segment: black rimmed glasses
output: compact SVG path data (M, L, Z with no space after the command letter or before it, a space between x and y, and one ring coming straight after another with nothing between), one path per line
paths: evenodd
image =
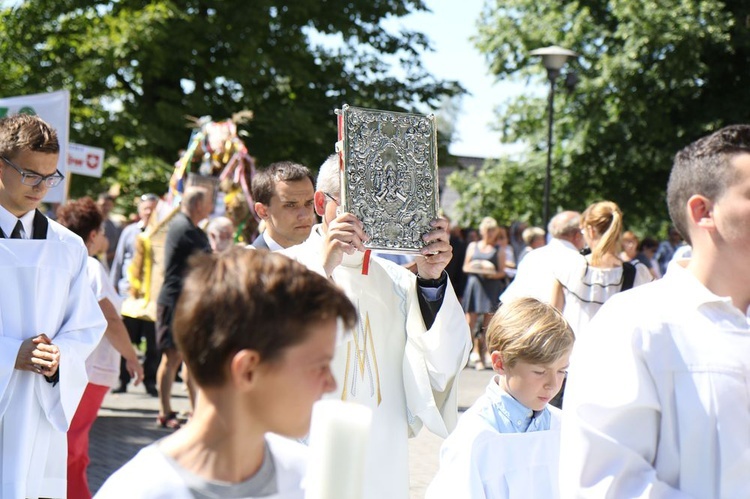
M47 188L52 188L57 186L66 177L57 169L54 174L47 175L43 175L25 170L16 165L4 156L0 156L0 159L13 168L21 175L21 183L28 186L37 186L43 182Z
M329 199L335 203L336 203L337 206L340 206L340 202L334 197L330 194L326 192L324 192L324 195Z

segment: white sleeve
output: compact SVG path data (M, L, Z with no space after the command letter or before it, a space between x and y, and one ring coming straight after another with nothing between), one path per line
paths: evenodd
M631 309L633 301L625 299L627 292L608 301L589 324L587 333L575 345L566 392L562 426L560 472L561 497L566 498L686 498L683 494L660 481L653 466L659 437L661 407L655 384L642 354L642 334Z
M457 420L457 398L458 375L466 364L471 346L468 326L462 309L450 282L447 282L443 302L431 328L426 330L418 301L416 279L411 275L407 292L407 340L403 365L404 383L409 414L410 434L416 435L423 423L436 435L446 437L455 427ZM411 274L406 269L401 269L406 274Z

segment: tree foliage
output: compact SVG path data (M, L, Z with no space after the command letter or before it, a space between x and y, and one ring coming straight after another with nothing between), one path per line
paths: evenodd
M547 86L546 75L539 59L528 55L532 49L550 45L560 45L578 52L582 57L568 66L579 74L580 82L572 93L563 92L560 77L555 102L555 133L553 161L552 209L582 209L593 200L612 199L624 210L627 226L655 232L668 218L663 195L674 154L688 143L723 125L748 121L750 74L746 71L750 58L750 2L741 0L579 0L563 2L556 0L495 0L488 3L478 24L477 44L499 79L526 79ZM546 114L547 92L535 92L498 109L498 125L508 142L525 141L529 153L514 167L493 172L502 186L523 180L518 173L531 164L531 178L538 179L537 164L543 163L547 148ZM541 222L541 194L532 195L515 204L511 217L532 215L532 223ZM494 199L487 199L487 208L499 202ZM470 189L465 198L478 195Z
M426 8L422 0L302 0L291 3L266 0L153 0L38 0L17 2L0 10L0 59L5 67L0 74L0 86L4 95L19 95L65 88L71 91L71 141L105 148L109 158L105 172L130 183L125 189L155 190L153 185L142 186L158 177L163 185L179 150L187 145L190 134L185 116L209 115L220 121L243 109L254 111L255 119L243 126L250 152L261 165L288 158L316 168L332 150L336 137L334 109L344 104L409 111L419 106L434 107L442 97L459 89L454 83L434 80L422 67L418 54L429 46L423 34L405 30L392 34L381 27L383 20ZM398 65L398 76L389 70Z

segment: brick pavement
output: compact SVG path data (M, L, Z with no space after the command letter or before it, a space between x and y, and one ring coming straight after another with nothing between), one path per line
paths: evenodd
M89 482L92 492L96 491L110 474L131 458L142 448L156 440L170 434L171 430L158 428L154 422L158 411L158 399L148 396L142 387L130 387L127 394L108 394L91 432L90 453L91 461L88 471ZM424 429L418 436L409 442L411 483L410 488L410 499L422 499L427 486L437 470L438 464L438 454L442 439ZM471 405L483 392L492 372L487 370L478 372L471 369L464 369L460 379L458 402L461 412ZM182 383L176 383L173 389L173 410L185 411L190 407Z

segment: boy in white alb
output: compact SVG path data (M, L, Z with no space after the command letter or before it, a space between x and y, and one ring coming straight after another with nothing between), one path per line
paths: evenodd
M600 498L604 497L695 498L733 499L750 497L750 245L750 125L728 126L691 144L676 154L667 189L668 209L673 222L692 249L690 260L673 261L662 279L615 296L603 306L576 347L575 362L566 393L560 469L562 497Z
M264 250L250 251L235 247L224 252L195 257L175 310L174 331L176 343L198 387L195 411L191 421L172 435L149 446L107 480L96 496L103 498L156 498L191 499L195 497L216 497L302 499L304 494L302 482L306 468L306 447L284 437L301 438L308 434L313 403L336 387L330 366L334 353L339 320L349 329L356 321L355 309L346 296L327 280L284 256Z
M426 499L477 499L534 498L554 499L559 496L557 469L559 449L560 410L547 404L559 391L565 377L574 338L571 328L556 309L533 298L519 298L501 306L489 324L487 334L488 347L496 374L491 380L486 391L459 420L456 430L445 441L441 449L439 471L427 490Z
M64 176L57 170L59 147L56 131L38 117L21 114L0 118L0 468L0 498L66 497L66 434L87 383L85 360L101 339L106 323L87 281L87 251L81 239L67 229L44 216L37 208L49 188L59 185Z

